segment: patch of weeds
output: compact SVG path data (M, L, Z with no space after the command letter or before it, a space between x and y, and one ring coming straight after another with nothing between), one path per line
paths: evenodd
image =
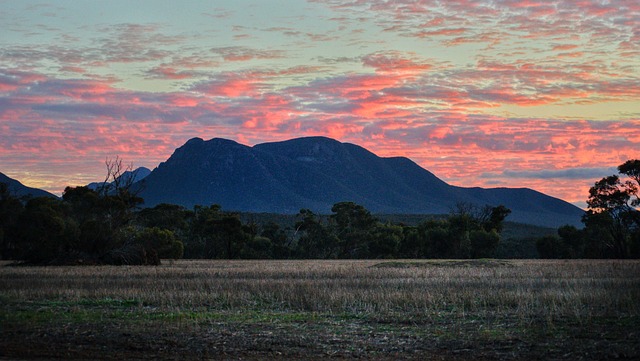
M78 305L93 307L103 307L122 308L126 308L137 307L145 305L142 300L134 299L121 299L105 298L103 299L84 299L77 302Z

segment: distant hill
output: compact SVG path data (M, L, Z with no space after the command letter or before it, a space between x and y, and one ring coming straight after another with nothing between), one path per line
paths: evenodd
M59 198L53 194L43 190L26 186L21 183L17 180L11 178L0 172L0 183L6 183L8 186L9 193L17 197L23 197L27 196L34 197L48 197Z
M552 227L568 224L579 225L582 210L562 200L525 188L467 188L451 186L409 159L402 157L382 158L359 146L323 137L307 137L280 142L266 143L249 147L230 140L215 138L208 141L198 138L193 138L177 149L167 161L162 163L137 185L141 187L146 207L162 203L171 203L186 206L218 204L226 210L294 214L304 207L319 213L330 213L331 205L341 201L352 201L364 206L374 214L447 214L457 203L464 202L479 205L504 205L512 210L509 221Z
M121 183L127 183L131 179L132 183L138 182L142 180L151 173L151 170L145 167L140 167L132 171L125 171L118 179L122 181ZM93 182L89 184L88 183L87 187L93 190L97 190L104 185L104 182Z

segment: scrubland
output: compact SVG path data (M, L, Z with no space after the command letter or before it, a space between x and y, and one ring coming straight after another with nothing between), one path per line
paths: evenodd
M310 358L443 359L579 359L640 358L640 262L619 260L429 260L253 261L165 260L161 266L29 267L16 266L0 267L0 356L11 358L92 359L261 359L269 357L288 359Z

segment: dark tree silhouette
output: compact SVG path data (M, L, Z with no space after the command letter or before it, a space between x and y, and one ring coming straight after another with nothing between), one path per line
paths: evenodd
M603 238L604 246L611 250L613 256L617 258L628 258L631 254L632 247L640 227L640 213L637 208L640 204L638 189L640 185L640 160L629 160L622 164L618 168L619 173L630 178L625 180L616 175L605 177L598 181L589 189L589 197L587 201L588 209L583 218L586 228L605 228L611 236Z

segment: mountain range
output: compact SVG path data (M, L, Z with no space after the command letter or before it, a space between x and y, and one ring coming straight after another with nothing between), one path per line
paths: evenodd
M304 208L323 214L329 213L333 204L343 201L351 201L362 205L374 214L447 214L459 203L496 206L503 205L512 210L509 221L552 227L568 224L580 226L581 209L564 201L527 188L468 188L449 185L406 157L380 157L359 146L323 137L306 137L279 142L263 143L251 147L226 139L216 138L206 141L200 138L193 138L175 150L172 156L135 185L140 187L146 206L168 203L186 206L220 204L224 210L293 214Z

